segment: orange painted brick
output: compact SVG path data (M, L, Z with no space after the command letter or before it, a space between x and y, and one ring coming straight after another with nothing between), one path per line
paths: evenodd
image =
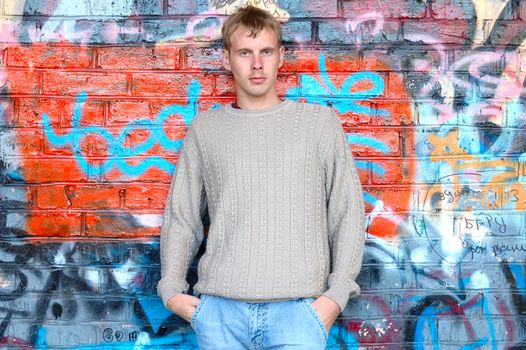
M40 44L33 44L33 45L10 47L8 50L8 66L39 68L85 68L89 67L91 63L92 49L85 46L53 46L48 44L44 45Z
M208 110L217 105L224 105L234 103L237 99L233 96L229 96L231 97L217 98L207 98L201 99L200 98L198 107L199 111L204 111Z
M277 78L276 85L276 89L278 96L283 97L287 92L290 89L297 86L299 84L298 80L298 76L294 74L279 74Z
M54 212L32 212L28 222L28 232L30 235L45 236L77 236L81 234L81 224L82 216L80 213L72 212L52 211Z
M386 90L387 88L386 94L385 94L387 98L395 98L393 99L401 98L405 96L407 96L407 90L399 74L399 73L394 72L390 72L388 78L388 82L386 85Z
M179 69L179 59L180 53L179 49L173 46L158 45L150 47L107 47L98 49L98 67L105 69L127 69L131 70L144 69Z
M149 142L154 142L152 146L144 152L140 153L140 157L144 157L150 155L158 156L162 153L162 149L159 145L158 140L151 140L152 136L151 131L145 128L143 129L136 129L131 131L126 134L125 142L123 146L128 151L131 153L137 154L137 148Z
M105 120L105 106L106 102L102 101L93 100L89 98L84 104L81 111L80 125L83 126L97 125L98 126L103 125ZM71 127L74 113L74 110L77 103L73 100L70 100L65 103L64 102L62 122L61 125L65 127Z
M116 211L109 213L98 213L88 212L86 215L86 235L98 237L136 237L157 236L160 231L160 217L163 211L150 212L146 214L138 213L132 215L129 211L122 212ZM153 222L148 226L144 224L149 220ZM139 225L137 221L138 218L141 222Z
M17 153L22 154L28 156L36 156L42 153L43 147L43 138L42 131L38 130L24 129L15 129L15 131L10 138L4 137L2 140L2 148L4 152L9 152L10 154Z
M414 167L413 162L405 159L400 159L396 160L380 160L372 162L372 184L409 184L414 181L412 171Z
M43 154L49 156L60 156L73 157L73 150L70 144L59 146L52 145L47 138L44 138L43 145ZM57 135L63 135L71 131L69 128L53 128L54 133Z
M222 74L217 76L216 81L215 92L213 93L217 96L226 97L234 97L235 95L235 87L233 78L231 74Z
M23 159L23 165L24 179L26 183L35 183L58 182L66 181L65 182L87 181L87 175L79 168L75 159L62 157L58 158L41 158L29 158Z
M373 120L372 124L377 125L388 125L392 126L411 125L413 124L413 114L411 106L410 101L399 102L391 101L383 101L375 100L373 103L374 108L377 110L383 110L388 112L389 116L385 117L380 115Z
M199 91L200 95L207 96L211 95L214 83L213 76L210 74L200 74L146 73L137 73L132 75L132 94L135 96L160 96L183 97L188 97L188 88L191 81L196 80L200 82L201 87Z
M284 63L280 69L280 72L289 72L293 73L298 72L306 72L310 73L317 72L324 69L329 72L355 72L361 70L359 57L355 55L350 55L345 51L338 50L326 51L321 51L316 48L288 48L285 52L285 59ZM326 67L320 67L320 54L324 54L326 61Z
M37 207L40 209L69 209L71 204L68 200L68 194L67 196L66 186L62 185L41 185L37 187Z
M72 206L73 208L84 209L116 209L120 207L121 200L120 195L121 188L116 186L100 185L92 185L90 186L71 186L70 194Z
M141 186L131 186L126 188L125 207L132 209L164 209L169 189L169 185L160 186L156 185L145 185Z
M398 131L394 130L358 130L355 128L350 129L344 128L345 131L349 136L351 143L351 149L356 156L363 157L386 156L400 156L400 140ZM371 141L364 143L359 140L355 143L352 138L356 135L359 139L367 138Z
M7 92L10 94L38 94L40 91L40 86L41 76L40 72L15 69L11 69L7 68L6 70L8 78L6 86L7 86Z
M104 181L118 181L121 183L127 182L131 182L135 183L138 181L146 183L155 183L157 184L170 183L172 176L171 174L156 167L151 167L139 175L130 175L124 174L116 168L111 169L107 171L104 175ZM132 166L137 166L140 162L144 161L144 157L134 157L126 159L126 163ZM173 164L175 168L177 160L176 156L174 151L174 154L169 157L165 157L164 159L169 162Z
M109 106L108 123L111 124L127 124L134 121L144 119L152 119L153 115L150 107L150 103L147 101L122 100L124 101L111 101Z
M83 72L61 71L45 71L43 81L43 94L76 95L81 92L86 92L89 96L94 95L108 95L112 96L119 95L126 95L127 91L127 75L122 73L95 73Z
M183 107L191 107L194 111L197 107L193 105L192 106L188 106L188 100L184 99L164 99L162 100L150 100L150 106L151 112L156 118L161 113L163 109L168 107L177 105ZM186 126L183 117L179 114L172 114L164 120L163 125L173 125Z
M360 183L363 185L365 185L369 183L369 173L368 168L364 168L366 169L358 169L359 179L360 177ZM357 161L357 160L355 157L355 161Z
M347 127L351 127L361 125L374 125L374 117L360 113L356 113L352 111L348 111L347 113L341 114L337 112L342 122L342 126ZM365 101L360 101L358 104L365 107L372 108L372 103Z
M404 216L397 214L382 212L380 213L375 213L374 217L369 223L367 227L367 231L368 235L370 235L383 238L388 240L397 238L400 232L404 232L405 224L406 220Z
M26 127L35 127L42 126L42 116L44 113L48 115L51 125L55 127L60 125L62 110L62 102L56 99L38 98L18 98L17 103L18 109L17 126Z
M383 204L383 208L376 208L376 210L388 212L403 213L407 212L410 208L411 194L411 189L409 186L399 187L400 186L394 187L365 187L364 190L377 199L381 200ZM366 203L366 211L369 212L380 203Z
M92 157L105 158L109 156L110 149L109 149L111 145L108 142L104 137L98 134L90 133L86 133L79 137L80 149L81 154L85 157Z

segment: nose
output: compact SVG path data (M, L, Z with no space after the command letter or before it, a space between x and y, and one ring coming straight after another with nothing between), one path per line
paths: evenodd
M262 63L260 57L258 55L254 55L254 59L252 63L252 70L261 70L262 68Z

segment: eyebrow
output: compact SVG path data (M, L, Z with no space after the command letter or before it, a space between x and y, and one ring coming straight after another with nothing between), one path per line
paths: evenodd
M247 48L241 48L239 49L238 49L234 52L239 52L244 51L253 52L254 50ZM260 50L261 51L267 51L265 50L275 51L276 49L272 47L265 47Z

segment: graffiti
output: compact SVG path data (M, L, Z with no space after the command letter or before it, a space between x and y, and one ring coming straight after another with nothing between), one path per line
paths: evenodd
M388 110L372 108L360 104L361 101L380 96L384 91L384 81L379 75L373 72L362 72L351 74L341 85L339 89L333 84L328 74L326 64L326 59L324 54L319 54L319 64L321 78L321 82L314 78L310 75L304 74L300 76L300 87L291 89L287 92L287 96L291 99L296 100L300 97L311 103L317 103L323 105L329 104L339 112L343 114L349 112L353 112L361 114L378 116L389 116ZM356 87L371 86L368 88L359 89Z
M359 16L353 20L348 20L345 25L345 30L346 28L347 33L354 32L357 30L358 26L362 26L368 22L373 22L374 26L371 31L371 35L374 36L379 35L384 25L384 18L381 14L373 12L369 12L371 13L366 13ZM358 35L356 40L357 42L357 47L360 48L363 40L362 35Z
M351 300L329 333L328 347L347 349L370 348L410 349L523 349L526 345L526 325L521 318L526 312L525 252L526 162L526 69L526 8L522 1L375 1L293 2L248 0L129 2L61 1L3 1L0 22L0 216L0 346L15 349L93 349L197 348L195 336L188 324L165 309L154 290L159 277L157 238L166 191L187 127L199 110L232 101L226 86L232 82L220 68L218 41L225 16L250 3L268 10L283 22L286 38L303 37L310 40L285 43L290 60L280 76L278 89L284 98L332 106L340 118L364 185L367 208L368 239L363 270L358 279L363 291L361 298ZM118 60L107 59L115 46L119 46ZM188 80L171 82L170 75L182 75ZM188 278L194 284L197 259ZM158 93L164 84L172 84L175 88ZM201 56L192 54L201 47L207 48Z
M162 109L155 120L141 119L129 124L122 129L118 136L114 137L109 131L101 127L91 126L81 127L82 110L87 98L86 93L78 94L72 121L72 128L67 134L57 135L52 128L50 118L47 114L42 114L44 133L51 145L59 147L68 146L72 148L75 158L80 169L87 173L90 167L88 162L81 149L82 139L90 135L98 136L98 141L102 140L106 143L108 151L108 159L98 165L95 176L101 176L116 167L123 174L138 176L142 174L151 167L154 166L168 173L172 173L175 166L163 158L155 156L144 157L157 143L167 151L176 152L181 148L183 140L179 139L173 140L166 135L163 125L167 119L175 115L181 118L185 126L189 125L195 115L194 105L199 95L200 85L196 80L189 85L188 92L190 99L187 106L172 105ZM126 146L126 141L135 130L147 130L150 136L140 144L132 147ZM136 165L129 165L129 158L141 159Z

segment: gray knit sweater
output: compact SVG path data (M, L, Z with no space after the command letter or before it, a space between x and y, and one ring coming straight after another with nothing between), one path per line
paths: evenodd
M198 282L194 287L195 292L217 295L251 302L284 300L302 297L316 297L322 294L334 300L343 310L349 298L358 295L360 290L355 280L361 266L364 244L364 215L363 200L359 178L338 117L331 109L317 105L286 101L264 110L241 110L226 106L199 114L189 127L172 182L164 214L161 235L161 279L158 285L158 292L165 304L169 298L188 289L186 274L204 236L201 218L208 208L211 223L208 234L206 251L198 265Z

